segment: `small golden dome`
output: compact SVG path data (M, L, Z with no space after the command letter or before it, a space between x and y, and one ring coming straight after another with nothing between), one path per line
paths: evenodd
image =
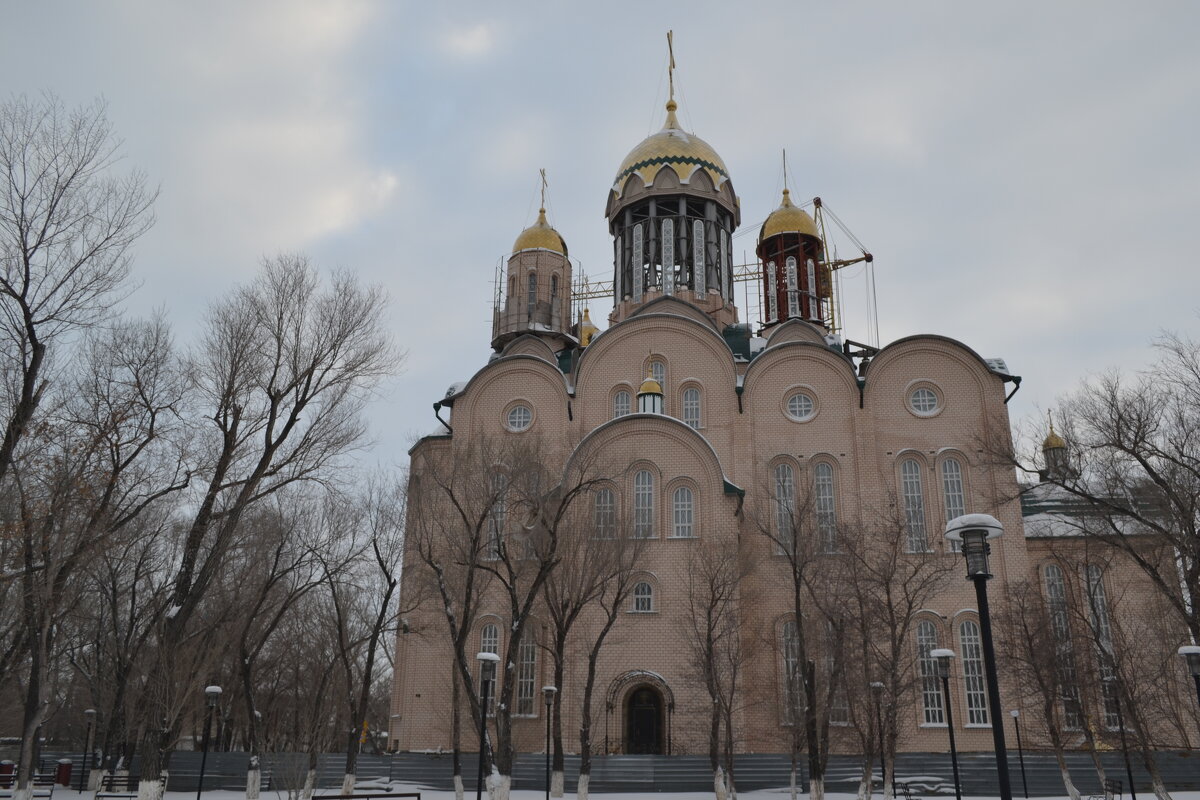
M1043 450L1067 448L1065 440L1054 431L1053 426L1051 429L1044 441L1042 446Z
M590 319L589 309L585 308L583 312L583 316L579 326L579 337L581 346L585 347L589 345L595 334L599 332L599 329Z
M646 394L664 394L661 385L654 379L652 375L648 375L638 390L639 395Z
M785 188L783 192L781 205L766 218L760 233L760 241L781 233L791 232L815 237L819 237L817 227L812 217L806 212L792 203L789 190Z
M546 249L567 256L567 248L565 242L556 230L548 224L544 208L540 208L538 218L535 224L525 229L518 237L513 246L513 253L531 249Z
M724 162L711 146L697 136L687 133L680 128L675 112L678 105L672 100L666 104L667 116L664 128L645 139L629 152L621 164L614 182L614 189L620 196L625 179L636 172L647 186L651 185L659 171L665 166L671 166L679 176L681 181L686 183L697 170L704 169L709 175L714 186L719 187L729 178Z

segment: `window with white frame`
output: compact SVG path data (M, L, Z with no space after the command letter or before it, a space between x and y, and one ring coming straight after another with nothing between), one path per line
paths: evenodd
M519 647L516 714L520 716L535 716L535 695L537 647L536 642L526 634Z
M691 488L686 486L681 486L676 488L673 494L673 522L672 537L677 538L691 538L695 536L694 519L694 494Z
M785 462L777 465L774 470L775 484L775 501L777 540L776 545L778 553L793 553L795 544L795 523L794 516L795 490L794 471L790 464Z
M659 383L662 389L666 392L666 367L664 362L660 360L653 360L650 364L650 373L654 380Z
M767 264L768 290L768 321L774 321L778 319L777 306L777 286L776 263L772 261Z
M984 726L990 723L987 699L980 631L978 624L972 620L964 620L959 627L960 646L967 715L966 721L967 725Z
M1092 564L1085 567L1085 581L1089 606L1089 618L1093 640L1096 644L1100 671L1105 726L1111 729L1117 728L1119 724L1115 663L1115 653L1102 570L1099 566Z
M919 387L912 392L909 397L909 404L911 409L919 415L932 415L938 408L938 398L936 393L931 389L927 387Z
M807 269L808 287L809 318L819 322L822 320L820 307L820 298L816 276L816 267L813 259L807 259L806 265Z
M689 387L683 392L682 399L682 409L683 421L695 430L701 428L701 400L700 389L693 387Z
M784 682L783 693L784 706L783 719L785 724L793 724L798 717L801 700L798 629L795 620L789 620L782 626L781 647L783 666L782 677Z
M788 416L794 420L799 421L806 421L810 419L815 415L816 409L816 404L812 396L803 391L796 391L788 396L786 403L786 408Z
M532 423L532 412L530 408L523 404L518 404L509 409L507 413L505 423L508 430L515 432L520 432L528 429Z
M595 538L602 539L612 539L616 537L616 509L615 492L610 488L604 487L597 490L594 497L593 529Z
M800 289L798 277L797 260L794 256L788 256L785 262L787 289L788 317L801 317L800 304Z
M921 682L921 690L925 724L937 725L945 724L943 700L939 677L937 660L929 653L939 647L936 627L930 620L920 620L916 627L917 653Z
M906 547L907 552L923 552L928 549L928 545L920 464L914 459L905 459L901 465L901 491L905 513Z
M813 474L815 511L820 548L822 553L833 553L837 551L837 524L835 500L834 473L832 465L826 462L819 462L815 465Z
M632 401L631 392L624 390L618 390L613 397L613 418L618 418L630 414Z
M648 539L654 537L654 479L652 473L648 470L639 470L634 477L634 527L633 534L634 538Z
M941 463L941 471L945 516L947 522L965 514L965 500L962 469L960 462L956 458L948 457ZM956 541L950 541L951 551L957 553L960 549L960 543Z
M1080 699L1070 626L1070 618L1067 603L1064 572L1057 564L1047 564L1043 569L1043 575L1048 614L1055 643L1056 664L1061 684L1063 708L1063 724L1066 729L1082 730L1082 717Z
M480 648L478 652L485 653L499 654L499 628L494 624L488 623L481 628L480 643ZM496 673L499 665L492 665L490 678L486 681L488 698L488 712L489 716L494 714L496 699ZM483 692L484 682L483 663L480 663L480 691Z
M632 611L638 613L648 613L654 611L653 593L653 589L650 583L642 581L636 584L633 590L633 600Z

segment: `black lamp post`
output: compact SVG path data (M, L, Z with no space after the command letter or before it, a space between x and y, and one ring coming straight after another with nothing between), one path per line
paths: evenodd
M1028 800L1029 796L1025 766L1023 756L1023 749L1020 730L1019 719L1019 710L1015 709L1009 712L1014 721L1015 730L1017 739L1019 759L1023 785L1024 797Z
M542 691L544 696L546 711L546 743L545 766L545 799L549 800L550 796L550 787L551 765L550 755L551 735L551 710L557 690L555 686L548 685L543 687Z
M953 771L956 800L962 800L960 778L950 694L949 689L950 660L956 656L951 649L932 649L929 654L932 658L936 659L938 672L942 686Z
M200 800L205 772L207 754L209 745L212 716L223 689L217 685L211 685L205 688L204 693L206 700L206 710L204 731L202 743L202 758L199 775L196 799Z
M884 732L883 719L881 711L881 701L884 688L884 683L875 681L870 683L870 688L874 699L878 729L879 751L880 770L881 778L881 792L886 786L886 759L884 741Z
M88 709L84 711L86 722L85 737L78 789L81 793L84 790L88 767L89 756L92 746L92 737L93 725L96 715L95 709Z
M1197 702L1200 703L1200 646L1192 645L1186 645L1178 648L1178 654L1186 659L1187 666L1195 684L1197 698Z
M496 653L479 652L476 657L481 666L481 691L480 714L478 771L476 800L481 799L484 774L484 767L485 745L487 733L486 726L490 687L500 658Z
M945 537L948 541L960 543L968 568L967 579L974 583L980 620L981 636L987 682L988 703L992 719L992 730L995 753L1000 800L1012 800L1003 723L996 715L1001 707L996 663L986 585L991 576L988 565L989 545L988 540L999 537L1004 529L997 519L987 514L967 514L947 522Z

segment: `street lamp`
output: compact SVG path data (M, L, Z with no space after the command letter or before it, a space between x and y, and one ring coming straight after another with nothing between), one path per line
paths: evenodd
M1197 702L1200 703L1200 646L1192 645L1185 645L1178 648L1178 654L1186 659L1187 666L1195 684L1197 697Z
M212 715L222 693L222 688L218 685L209 685L204 691L207 709L206 710L202 749L203 750L197 789L196 800L200 800L205 772L207 753L209 745Z
M934 649L929 652L930 657L936 659L938 674L941 680L946 714L946 718L952 762L956 800L962 800L960 779L950 694L948 685L950 670L950 660L955 657L955 653L949 649Z
M86 723L84 747L81 762L81 766L78 791L82 792L84 790L86 777L88 768L88 759L92 744L91 740L92 736L93 725L96 715L95 709L88 708L84 712Z
M1019 710L1015 709L1010 711L1010 714L1013 719L1017 738L1018 750L1024 793L1024 797L1028 800L1029 796L1025 766L1023 756L1023 749L1020 730L1019 719Z
M886 788L886 759L884 743L883 719L881 711L881 700L884 688L884 683L876 681L869 684L874 699L878 729L880 769L881 779L881 791Z
M546 708L546 744L545 767L545 794L546 800L549 800L550 794L550 770L551 764L550 757L551 715L551 708L557 691L557 687L549 685L543 687L542 691L544 696Z
M476 659L480 662L481 684L480 722L479 735L479 750L476 800L481 800L484 771L484 761L486 734L486 721L490 687L500 659L496 653L481 652L476 655Z
M946 524L945 537L948 541L960 543L967 565L967 579L974 583L978 608L987 683L988 704L992 715L992 729L1000 800L1012 800L1003 722L995 716L1001 707L996 663L986 585L991 576L988 566L989 540L1001 536L1003 529L1001 523L992 516L984 514L967 514L951 520Z

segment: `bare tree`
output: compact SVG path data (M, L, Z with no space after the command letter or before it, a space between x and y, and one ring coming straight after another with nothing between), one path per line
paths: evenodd
M128 273L131 246L154 223L151 208L156 192L147 188L144 174L134 171L123 177L114 174L120 144L112 132L103 102L68 110L57 97L47 96L39 102L20 95L0 105L0 166L4 187L0 192L0 374L4 379L4 405L0 413L3 435L0 441L0 486L4 483L19 445L46 391L50 350L72 333L102 319L117 300Z

